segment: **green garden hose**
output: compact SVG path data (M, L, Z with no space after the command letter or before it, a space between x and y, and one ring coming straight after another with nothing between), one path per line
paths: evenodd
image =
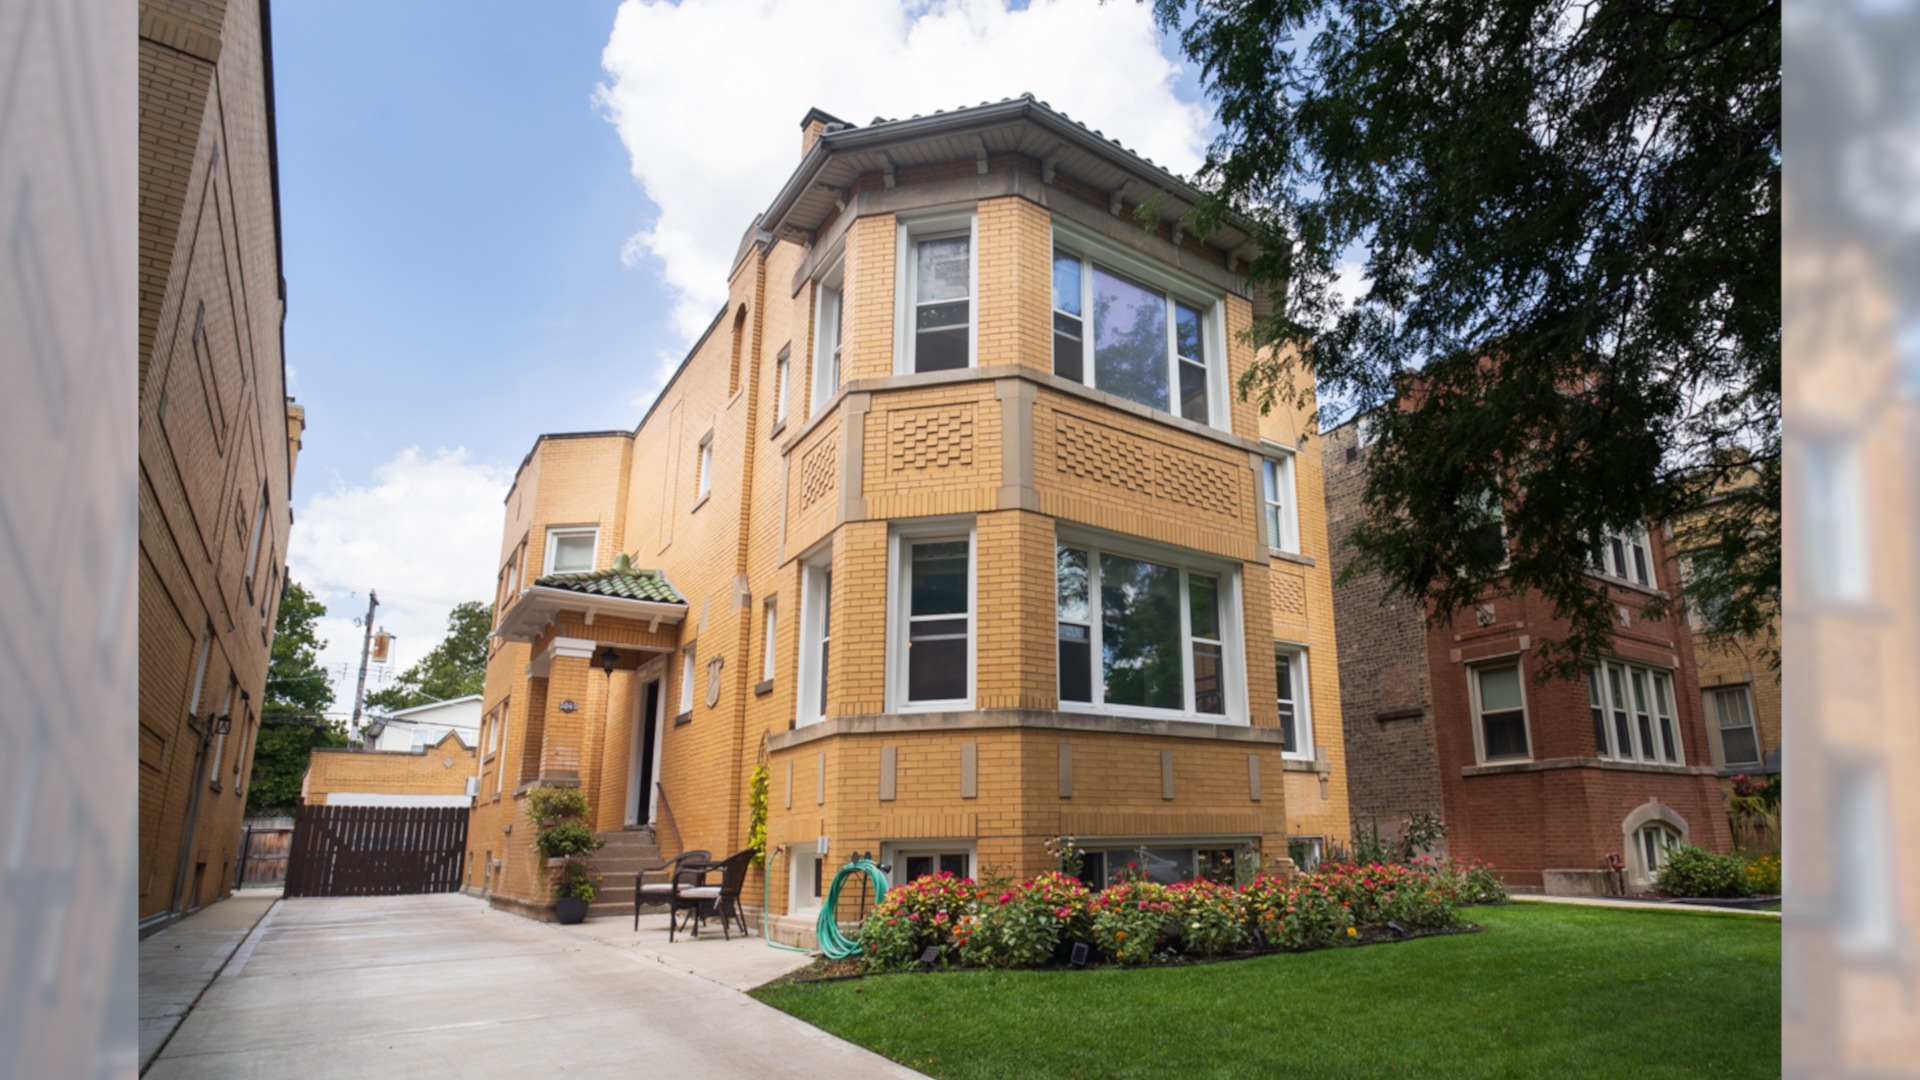
M844 881L858 872L865 872L873 882L875 906L883 899L888 886L887 878L878 865L868 859L860 859L840 867L835 873L816 925L816 935L822 950L829 958L837 960L859 955L862 947L857 940L849 940L842 935L835 917L841 889Z

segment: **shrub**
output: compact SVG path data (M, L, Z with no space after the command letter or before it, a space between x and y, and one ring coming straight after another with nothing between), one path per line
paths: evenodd
M589 853L602 847L603 843L584 820L590 816L590 806L586 795L577 787L541 786L528 792L527 810L537 827L535 846L547 858L560 858Z
M1177 883L1168 890L1182 951L1190 955L1211 956L1230 952L1244 943L1247 937L1244 919L1244 907L1238 894L1232 887L1202 880Z
M1503 879L1492 865L1480 860L1459 860L1451 858L1422 857L1413 861L1413 867L1425 873L1438 875L1447 879L1457 893L1456 904L1488 904L1506 902L1510 897Z
M585 794L578 787L540 786L528 792L527 808L530 816L538 823L564 819L576 819L588 817L589 803Z
M1058 872L1049 872L1006 889L998 898L984 894L954 934L964 962L996 967L1029 967L1046 963L1060 951L1063 944L1088 933L1091 928L1091 896L1083 882Z
M600 876L592 874L588 866L580 860L569 859L562 869L559 881L556 885L554 894L556 898L576 898L590 903L596 898Z
M1739 858L1729 855L1719 855L1697 847L1685 846L1670 850L1657 876L1659 887L1672 896L1696 898L1727 898L1751 895L1752 889L1743 875L1743 867Z
M873 970L889 970L911 966L928 946L938 946L945 952L955 945L955 928L973 908L979 891L970 879L957 878L943 871L888 890L884 898L869 913L859 934L864 965Z
M603 843L586 824L578 821L566 821L541 828L536 836L536 846L546 858L561 858L594 851L601 847Z
M1168 887L1145 879L1112 885L1093 900L1093 938L1103 955L1122 964L1141 964L1151 961L1170 936L1174 925L1174 909Z
M769 781L768 767L762 763L751 774L749 784L749 815L748 846L754 851L750 864L758 868L765 864L767 841L766 828L767 824Z
M1276 948L1296 950L1326 947L1351 941L1358 935L1352 913L1321 875L1307 875L1294 882L1258 890L1263 902L1255 909L1257 925L1266 944Z
M1747 860L1742 872L1742 876L1751 890L1760 894L1778 894L1781 890L1781 858L1776 853L1757 856Z

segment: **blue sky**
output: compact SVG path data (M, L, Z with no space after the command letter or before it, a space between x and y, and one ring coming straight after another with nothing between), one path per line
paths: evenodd
M289 314L286 335L290 390L309 413L294 493L293 575L328 602L326 662L337 667L358 657L359 634L349 622L372 586L384 600L378 621L398 634L397 668L436 643L453 602L491 597L506 483L539 432L631 428L724 295L724 272L742 231L798 163L798 118L813 104L857 123L1032 92L1111 137L1181 171L1195 167L1213 126L1194 79L1138 3L1044 0L1010 9L998 0L903 4L895 0L629 0L520 5L289 0L274 7L276 105ZM872 58L862 64L797 62L841 53ZM335 679L343 710L352 682Z

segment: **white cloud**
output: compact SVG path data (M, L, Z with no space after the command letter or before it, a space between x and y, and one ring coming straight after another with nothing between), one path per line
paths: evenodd
M365 613L368 588L381 597L374 622L397 636L389 675L403 671L442 640L452 607L465 600L491 600L501 540L502 502L512 477L509 468L471 461L465 449L438 449L431 457L410 446L376 469L374 483L357 488L340 484L312 496L296 515L289 560L291 577L316 593L329 609L318 630L328 644L320 660L335 675L335 711L350 713L362 638L352 619ZM369 692L381 685L370 673Z
M1178 99L1173 88L1180 69L1163 55L1149 4L1090 0L1034 0L1026 10L1010 11L1002 0L940 0L910 7L896 0L684 0L625 0L601 59L609 78L595 97L630 152L632 174L658 209L657 219L627 240L621 256L630 264L651 259L677 297L673 325L691 343L724 301L729 263L754 213L764 210L800 159L799 120L810 105L862 126L876 116L897 118L995 101L1029 91L1055 108L1180 174L1190 174L1202 162L1209 111Z

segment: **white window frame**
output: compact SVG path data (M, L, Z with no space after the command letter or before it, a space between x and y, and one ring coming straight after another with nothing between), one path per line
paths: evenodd
M1609 760L1661 765L1686 765L1687 759L1683 724L1679 715L1674 673L1669 669L1609 657L1589 664L1589 679L1599 672L1598 690L1606 719L1607 745L1598 755ZM1619 705L1614 698L1614 671L1620 672L1620 688L1624 700L1630 746L1622 751L1619 727ZM1671 760L1665 756L1663 720L1671 727L1676 757ZM1643 713L1636 695L1636 674L1645 677L1647 707ZM1647 721L1650 738L1641 732L1642 717ZM1592 692L1590 688L1590 710L1592 706Z
M1531 711L1527 698L1527 673L1518 656L1509 656L1466 668L1476 761L1480 764L1501 764L1534 761L1535 739L1531 730ZM1482 673L1507 667L1515 668L1520 691L1523 730L1526 741L1527 751L1525 755L1509 755L1490 759L1486 752L1483 719L1484 713L1479 679Z
M777 426L786 420L788 411L788 397L791 363L790 348L783 348L776 358L774 416L774 422Z
M776 596L769 596L763 602L763 660L762 681L770 682L775 678L777 654L777 639L776 635L778 602Z
M1832 603L1863 603L1870 599L1870 539L1864 504L1861 455L1857 439L1808 440L1803 450L1804 465L1802 483L1806 543L1799 545L1806 574L1817 599Z
M797 844L790 849L789 863L791 875L788 908L788 915L810 914L818 912L823 905L824 895L828 890L833 872L824 862L825 857L817 852L817 843ZM813 893L813 876L816 863L820 865L821 874L820 893Z
M1709 720L1712 748L1720 767L1758 767L1764 764L1766 751L1761 739L1754 710L1750 685L1742 683L1709 688L1703 691L1704 714ZM1737 698L1746 718L1745 727L1751 732L1755 749L1755 758L1735 761L1729 758L1726 751L1723 733L1728 730L1740 730L1740 725L1729 726L1722 724L1721 698Z
M830 549L802 563L800 645L797 683L795 725L803 726L824 720L823 697L827 674L820 661L820 651L824 644L828 649L826 668L831 668L831 596L832 554Z
M845 298L843 288L845 275L844 256L837 258L816 283L814 303L814 342L809 415L817 415L840 388L845 324L844 315Z
M244 577L247 594L250 603L256 599L253 588L264 531L264 525L270 504L268 488L263 484L255 515L247 559L247 567Z
M922 241L966 235L969 242L969 282L966 368L977 367L977 343L980 318L979 238L976 212L972 206L961 208L945 208L896 217L896 292L894 371L896 375L916 374L916 341L915 324L917 280L916 245Z
M961 878L976 877L978 864L976 843L973 839L955 838L951 839L920 839L885 841L881 844L882 860L892 865L890 888L907 884L907 859L911 857L963 854L965 859L965 871Z
M1163 293L1167 307L1168 406L1157 411L1178 418L1180 378L1175 303L1184 304L1200 313L1202 343L1206 352L1208 418L1201 423L1224 431L1230 427L1223 296L1217 289L1149 260L1055 219L1049 257L1049 369L1051 373L1051 265L1056 254L1066 253L1081 258L1082 384L1098 391L1095 366L1095 329L1092 325L1094 266Z
M496 795L502 794L504 787L504 753L505 745L510 728L510 700L503 701L499 709L499 715L495 770L496 774Z
M1661 820L1653 820L1634 829L1632 846L1635 866L1642 882L1650 885L1656 882L1658 871L1665 861L1667 853L1683 846L1686 840L1672 824ZM1652 857L1648 856L1648 838L1649 834L1655 836L1658 844Z
M697 641L685 646L683 650L683 662L679 691L679 705L676 716L688 716L693 711L695 699L697 671Z
M972 518L933 518L895 525L890 531L886 662L887 666L886 705L888 712L926 712L972 709L976 692L976 668L978 641L977 532ZM913 543L963 540L968 544L966 691L962 697L915 702L908 701L908 643L911 624L909 566ZM955 616L937 616L946 620Z
M1643 527L1627 530L1613 530L1603 535L1591 560L1592 570L1605 577L1645 588L1659 588L1659 575L1652 549L1648 530ZM1645 560L1647 575L1644 581L1639 579L1636 554Z
M1261 484L1263 541L1267 547L1298 554L1300 549L1297 502L1296 454L1293 450L1275 443L1263 441L1264 458L1262 467ZM1273 508L1277 508L1277 515L1269 516ZM1276 524L1279 532L1276 536L1272 527Z
M551 576L557 572L554 565L559 545L559 541L562 537L586 535L592 537L593 555L591 565L584 571L563 571L567 573L591 572L598 567L598 525L592 526L560 526L548 527L544 555L544 570L542 576Z
M1088 614L1091 702L1057 701L1060 710L1155 719L1173 719L1204 723L1250 726L1245 659L1242 583L1239 564L1142 540L1074 528L1056 527L1056 549L1067 546L1088 552ZM1185 702L1180 710L1106 703L1103 664L1103 621L1099 600L1100 583L1098 561L1101 553L1170 566L1178 571L1180 584L1179 631ZM1223 714L1197 712L1188 580L1195 573L1219 580L1223 695Z
M713 443L714 433L710 431L700 440L698 454L698 467L696 487L696 506L711 494L713 467Z
M1316 755L1309 684L1310 651L1306 644L1277 638L1274 642L1276 658L1282 653L1288 656L1294 698L1295 750L1282 752L1283 758L1312 761Z

